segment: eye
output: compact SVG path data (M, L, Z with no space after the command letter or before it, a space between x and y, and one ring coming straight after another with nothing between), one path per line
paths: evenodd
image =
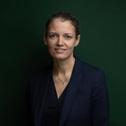
M64 38L67 40L69 40L73 38L73 36L68 34L64 34Z
M53 39L57 38L57 34L55 33L49 33L48 36L48 38Z

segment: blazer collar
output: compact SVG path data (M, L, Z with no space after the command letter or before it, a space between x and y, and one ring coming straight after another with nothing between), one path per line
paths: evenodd
M80 81L81 83L82 78L82 74L81 69L82 71L81 62L77 59L76 58L75 63L72 74L69 87L67 91L67 94L66 94L62 110L60 120L59 126L63 126L64 122L66 121L67 117L71 110L72 106L75 101L77 95L76 95L80 87L78 84L79 84Z

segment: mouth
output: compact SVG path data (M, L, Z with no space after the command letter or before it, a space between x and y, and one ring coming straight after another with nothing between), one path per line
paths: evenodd
M55 49L56 53L64 53L66 49L58 48Z

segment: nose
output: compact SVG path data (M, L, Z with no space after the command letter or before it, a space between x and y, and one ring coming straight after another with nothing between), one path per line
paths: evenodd
M57 44L58 46L62 46L63 44L63 37L61 36L59 36L57 40Z

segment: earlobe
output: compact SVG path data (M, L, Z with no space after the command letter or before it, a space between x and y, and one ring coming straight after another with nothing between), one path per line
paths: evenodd
M45 36L43 40L45 45L47 45L47 42Z
M80 35L78 35L77 38L76 42L75 47L77 47L80 41Z
M47 45L47 43L48 42L44 41L44 44Z

